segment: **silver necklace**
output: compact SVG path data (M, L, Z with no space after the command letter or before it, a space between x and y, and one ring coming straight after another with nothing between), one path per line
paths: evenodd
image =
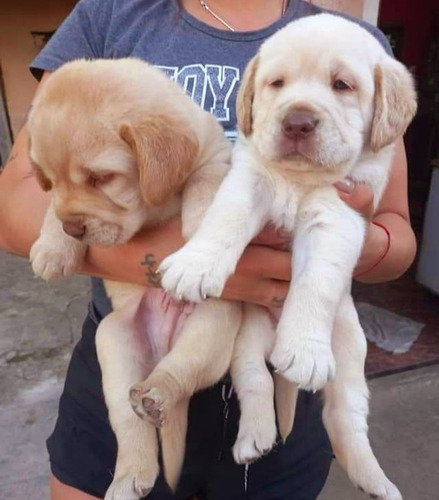
M208 4L202 0L199 0L200 6L204 9L217 20L227 28L234 33L235 29L233 27L228 24L228 23L212 10ZM285 14L286 9L288 0L282 0L281 17Z

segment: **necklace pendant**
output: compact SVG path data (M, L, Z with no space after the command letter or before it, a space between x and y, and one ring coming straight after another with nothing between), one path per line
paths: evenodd
M236 30L232 27L225 21L222 18L212 11L207 3L201 0L199 0L200 6L204 9L222 24L228 29L233 32Z
M219 22L229 30L233 32L236 30L231 26L223 19L211 9L209 5L204 1L203 0L199 0L199 3L202 8L212 16ZM288 3L288 1L286 0L282 0L281 7L281 17L285 14Z

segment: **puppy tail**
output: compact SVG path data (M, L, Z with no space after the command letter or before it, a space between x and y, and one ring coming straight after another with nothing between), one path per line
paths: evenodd
M274 376L275 398L275 402L279 431L283 442L285 442L292 430L294 422L295 416L298 393L298 386L290 382L279 374L275 373Z
M161 444L164 474L166 481L174 493L176 490L180 476L185 454L185 450L187 427L189 399L183 399L176 404L165 426L161 428Z

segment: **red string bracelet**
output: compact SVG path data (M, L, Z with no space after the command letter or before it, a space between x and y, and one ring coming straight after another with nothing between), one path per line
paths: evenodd
M378 222L372 220L372 224L383 229L385 232L387 236L387 245L385 250L383 254L379 259L372 267L365 271L361 273L354 276L356 278L364 275L370 272L378 266L385 258L389 252L391 244L391 235L388 229L382 224Z

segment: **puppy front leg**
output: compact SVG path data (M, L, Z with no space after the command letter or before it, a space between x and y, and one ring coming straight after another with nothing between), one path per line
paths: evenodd
M88 246L74 238L67 235L63 230L61 221L56 217L52 200L46 213L39 237L33 245L30 251L30 259L34 274L47 281L63 277L70 276L80 269Z
M159 473L158 454L158 443L156 430L150 423L139 418L134 412L129 402L129 390L132 384L144 379L151 370L151 354L148 343L143 338L142 323L135 319L140 298L132 297L132 302L122 309L117 309L107 316L99 326L96 338L97 353L102 373L103 388L112 428L117 438L118 450L114 479L105 496L105 500L136 500L147 495L153 487Z
M236 462L241 464L253 462L271 450L275 443L277 432L273 398L274 394L273 379L268 369L265 361L272 349L275 334L273 325L267 311L255 305L245 304L243 320L235 345L231 366L232 383L239 399L241 412L238 436L233 448L233 454Z
M198 230L184 247L163 261L159 269L162 274L162 286L179 300L184 299L198 303L207 297L219 297L223 291L226 281L234 271L237 263L247 244L262 228L267 221L270 198L270 192L264 179L260 179L250 170L237 168L232 169L222 184L212 204L209 208Z
M367 348L366 340L357 315L352 299L349 294L345 294L340 303L335 322L333 336L333 350L337 366L336 377L325 388L325 401L323 415L323 420L335 454L340 464L347 472L352 482L359 488L374 498L378 498L382 500L403 500L396 486L388 480L374 455L367 435L368 429L367 421L368 411L368 390L364 374L364 364Z
M314 391L322 388L335 375L335 363L331 348L331 336L336 313L342 295L349 288L354 267L360 254L364 236L365 224L361 216L338 199L334 189L334 193L323 190L316 190L303 201L297 214L293 247L293 279L278 326L275 346L270 360L277 370L287 379L298 384L300 388Z

